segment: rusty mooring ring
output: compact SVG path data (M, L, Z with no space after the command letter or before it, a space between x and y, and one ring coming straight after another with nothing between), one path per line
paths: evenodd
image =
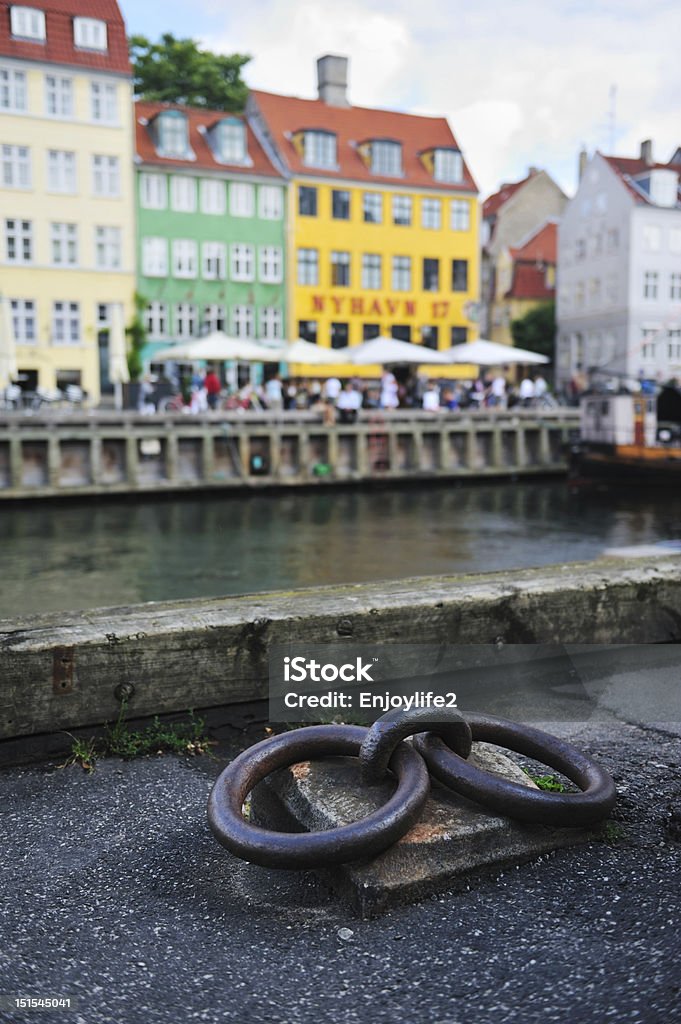
M242 813L243 802L250 791L271 772L296 763L331 755L357 756L368 730L357 726L315 725L268 738L244 751L219 776L210 794L208 805L208 821L217 841L241 858L264 866L282 868L303 868L322 867L377 855L401 838L419 818L429 793L429 777L423 758L409 745L401 743L392 756L390 767L397 779L397 788L382 807L355 823L324 831L304 833L283 833L265 829L245 822Z
M395 709L383 715L370 727L360 749L360 761L363 781L368 784L379 783L385 776L391 756L399 743L407 737L425 731L440 736L455 753L464 759L470 755L472 744L472 733L469 725L460 712L449 709L432 709L425 707L409 710Z
M435 735L427 733L416 736L413 744L425 760L432 775L450 789L502 815L527 822L558 826L580 827L593 825L608 815L616 801L616 789L611 776L592 760L561 739L533 728L490 716L464 713L471 728L473 739L499 745L536 759L561 772L579 787L580 793L545 792L508 781L480 769L457 755Z

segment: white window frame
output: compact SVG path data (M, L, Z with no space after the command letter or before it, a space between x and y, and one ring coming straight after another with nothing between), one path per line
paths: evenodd
M460 151L443 148L436 148L433 153L433 176L436 181L451 183L460 183L463 179L463 159Z
M51 343L56 346L80 345L81 341L81 326L80 303L66 300L60 300L52 302L51 333Z
M31 151L29 147L2 143L0 147L0 162L2 172L0 176L0 188L30 189L32 185Z
M303 162L306 166L320 168L333 169L337 167L337 138L333 132L311 130L304 133Z
M224 331L226 324L227 313L225 307L221 304L207 304L203 310L202 325L207 334L220 330Z
M681 301L681 272L673 272L670 274L669 287L669 298L673 301Z
M371 147L371 164L370 169L372 174L388 177L403 177L403 161L402 144L391 140L373 140Z
M649 301L656 301L659 296L659 282L660 276L658 271L644 271L643 280L643 299Z
M232 332L235 337L253 339L255 336L255 318L253 306L248 305L234 305L231 310Z
M442 226L442 202L440 199L431 197L423 197L421 201L421 227L425 229L440 230Z
M173 277L181 279L196 279L198 272L198 243L193 239L174 239L172 242L172 273Z
M168 242L166 238L158 236L149 236L142 239L142 275L148 277L160 277L164 278L168 276Z
M90 108L91 120L99 124L114 125L119 124L118 109L118 92L116 83L98 80L90 80Z
M140 176L140 206L145 209L150 209L165 210L167 207L168 197L167 178L166 174L151 172L142 172Z
M121 193L120 188L121 183L120 176L120 162L119 157L106 154L92 154L92 185L93 195L103 198L119 198Z
M192 159L192 153L189 142L189 135L188 122L186 116L178 112L172 111L167 111L159 114L155 122L157 149L159 155L169 158Z
M0 111L14 113L26 112L28 108L28 101L26 72L11 67L0 66Z
M108 33L106 20L78 16L73 18L73 36L75 48L102 52L108 52Z
M12 265L31 265L33 261L33 221L14 217L5 219L4 224L5 248L5 262ZM10 253L13 248L13 255Z
M261 307L259 317L260 338L264 340L281 340L283 337L283 314L281 308L274 306L269 307Z
M164 339L168 336L169 312L167 303L155 300L148 303L145 313L145 327L150 339Z
M410 256L398 255L392 256L392 268L391 285L393 291L411 291L412 287L412 261Z
M261 282L271 284L278 284L282 282L283 278L283 254L281 246L261 246L259 250L259 276Z
M363 223L376 224L381 224L383 221L383 194L379 192L365 191L362 196L362 217ZM366 219L367 208L373 213L378 209L378 219Z
M170 207L174 212L193 213L197 211L197 182L195 178L187 175L173 175L170 180Z
M331 278L331 287L351 287L352 264L351 253L347 250L332 250L330 254ZM347 277L347 281L342 283L338 282L334 282L334 278ZM334 268L342 268L342 270L337 270Z
M208 215L224 215L226 212L226 193L224 181L218 179L208 178L200 179L200 204L201 212Z
M245 122L238 118L224 118L217 126L218 156L221 163L230 164L244 164L248 162L247 130Z
M45 113L47 117L58 119L73 119L74 113L74 94L73 81L71 77L54 73L50 73L44 76Z
M10 299L10 307L14 337L17 344L34 345L37 341L37 304L35 299Z
M299 247L297 251L297 284L307 286L319 286L319 249L308 247ZM300 257L304 254L303 258Z
M65 267L77 267L79 262L78 229L77 224L64 222L50 222L50 261L52 266Z
M99 225L94 228L95 240L95 265L98 270L120 270L122 263L122 232L119 226L103 226Z
M187 340L196 336L197 324L197 306L192 303L175 303L173 311L175 335L179 340Z
M13 5L10 7L11 25L11 32L13 37L27 40L44 42L46 38L45 21L45 13L41 10L27 6Z
M77 194L77 176L76 153L72 151L55 150L49 149L47 153L47 191L51 193L68 194Z
M281 220L283 216L283 191L281 186L270 186L264 185L259 187L258 202L259 218L267 220Z
M413 222L413 201L411 196L400 194L396 194L392 196L391 209L391 217L393 226L406 227L412 226ZM408 210L408 222L402 220L398 221L395 219L399 212L400 217L404 217Z
M231 280L239 282L253 282L255 279L255 248L253 245L244 243L235 243L230 246L230 274Z
M235 217L253 217L255 210L255 192L254 187L251 183L241 182L231 182L229 188L229 204L230 214Z
M470 231L470 211L471 209L469 201L464 199L452 199L450 205L450 229L454 231Z
M202 275L204 280L226 280L226 248L225 243L212 241L202 243Z
M369 290L380 290L382 286L382 258L380 253L363 253L362 258L361 281L361 288Z

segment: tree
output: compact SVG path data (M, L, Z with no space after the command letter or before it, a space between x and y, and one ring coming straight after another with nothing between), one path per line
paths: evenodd
M127 357L128 368L130 380L134 382L141 380L143 368L141 353L147 341L147 332L144 324L143 315L147 302L145 298L136 292L134 300L135 304L135 312L131 321L126 329L126 333L130 342Z
M514 344L519 347L533 351L553 359L556 327L555 316L555 302L551 301L540 304L529 311L522 317L511 322L511 332Z
M241 77L241 69L251 60L250 56L237 54L227 56L200 49L193 39L178 39L166 32L156 44L143 35L134 35L129 40L130 55L134 73L135 96L151 101L167 102L226 111L239 112L244 109L248 90Z

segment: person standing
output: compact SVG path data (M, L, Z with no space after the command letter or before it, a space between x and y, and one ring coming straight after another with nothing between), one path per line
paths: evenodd
M323 396L326 402L330 405L335 406L338 397L341 391L341 383L339 379L335 377L330 377L326 379L323 388Z
M433 381L429 381L423 394L422 399L422 407L425 411L434 412L438 412L440 408L440 393L438 387Z
M505 408L506 404L506 379L500 371L493 379L490 386L490 406L495 407Z
M533 405L535 394L535 388L533 380L527 374L521 381L519 389L519 394L520 402L523 407L528 408Z
M211 410L216 410L221 389L221 385L218 377L213 367L210 367L204 379L203 384L206 392L208 405Z
M283 392L282 383L278 373L266 381L265 390L265 398L268 408L273 411L278 412L282 410L283 406Z
M352 381L347 381L345 386L338 396L336 403L336 407L339 413L341 423L354 423L357 419L358 412L362 404L362 393L356 389Z
M399 404L398 389L397 381L393 373L389 371L385 371L381 379L381 389L380 406L384 409L392 409L397 408Z

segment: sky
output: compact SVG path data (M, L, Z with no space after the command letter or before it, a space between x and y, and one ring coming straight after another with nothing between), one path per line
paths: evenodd
M665 162L681 143L681 4L676 0L535 0L478 0L474 3L442 0L249 0L239 5L221 0L137 0L121 0L129 32L157 38L165 31L196 39L203 47L222 53L245 53L253 56L243 75L250 87L310 98L316 97L316 58L328 52L349 56L349 96L351 103L447 117L483 197L495 191L502 182L520 180L531 166L545 168L569 195L575 192L579 149L637 157L642 139L652 138L655 158Z

